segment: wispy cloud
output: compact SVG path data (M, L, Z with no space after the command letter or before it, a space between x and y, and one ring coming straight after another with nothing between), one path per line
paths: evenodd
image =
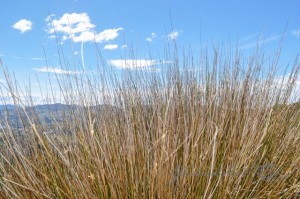
M49 38L52 39L56 39L56 36L54 35L50 35Z
M147 69L151 67L160 63L160 62L156 60L138 59L132 60L134 59L130 59L122 60L124 59L121 59L117 60L108 60L108 63L117 68L122 69Z
M29 20L25 19L21 19L21 20L17 22L12 26L13 28L18 30L22 32L20 33L24 33L32 29L32 27L33 23Z
M44 61L45 59L46 58L38 57L32 57L34 58L30 58L30 60L37 61Z
M258 33L254 33L256 34L250 34L242 38L241 41L245 41L243 42L248 41L258 36Z
M259 40L254 42L248 43L241 46L240 45L240 49L247 49L254 48L258 46L260 46L267 43L271 43L270 42L278 40L281 37L277 35L273 36L272 36L268 38Z
M105 45L103 49L108 50L113 50L118 48L118 45L116 44L107 44L109 45Z
M44 67L37 68L33 68L33 70L40 72L48 73L63 74L79 74L83 72L78 71L66 70L60 69L62 68L48 67L44 66Z
M168 40L176 40L180 33L179 31L174 31L170 33L167 35Z
M300 30L294 30L290 33L294 36L296 36L296 38L300 38Z
M119 31L124 29L121 27L113 29L106 29L101 32L97 33L94 29L97 25L92 24L89 16L85 13L66 13L59 19L53 19L55 15L51 15L46 18L48 28L47 32L53 36L55 32L63 34L62 39L65 40L71 39L75 42L85 42L94 41L99 43L113 40L119 36Z
M154 32L152 32L150 36L146 38L146 41L151 42L157 37L156 33Z

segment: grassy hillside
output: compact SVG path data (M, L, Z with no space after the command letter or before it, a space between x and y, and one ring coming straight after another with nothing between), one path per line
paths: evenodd
M180 58L175 54L171 62L164 65L164 70L158 72L140 71L124 71L121 79L110 73L102 73L94 80L87 76L65 75L62 88L65 95L66 103L71 104L75 101L81 108L68 114L61 114L64 118L59 122L52 118L51 125L40 122L41 115L34 109L30 110L26 108L16 98L22 114L20 133L25 136L17 136L11 128L0 128L3 143L0 152L0 198L7 198L229 198L300 198L300 113L299 104L289 105L289 99L293 94L300 67L297 60L287 81L279 83L276 73L277 67L277 56L268 66L272 66L266 71L265 63L259 54L245 60L241 56L225 57L216 52L211 61L206 54L195 63L190 57ZM11 84L10 92L14 94L16 85ZM98 108L105 103L105 108ZM68 92L71 87L73 92Z

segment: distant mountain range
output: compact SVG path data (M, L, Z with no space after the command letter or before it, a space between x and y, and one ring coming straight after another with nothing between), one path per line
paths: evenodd
M26 109L30 109L43 110L55 110L68 109L78 107L80 106L74 105L69 105L58 103L54 103L56 104L48 104L32 106L26 106ZM13 110L17 108L20 108L20 106L18 106L9 104L7 105L0 105L0 111L7 110Z
M58 103L53 104L49 104L32 106L26 106L25 108L26 112L30 118L35 118L39 123L51 125L55 119L56 122L61 122L66 119L71 119L72 112L83 109L88 108L83 106L75 105L70 105ZM27 117L22 107L13 105L0 105L0 127L7 128L8 125L14 129L22 128L22 122L28 122ZM101 111L108 107L117 110L117 108L113 106L109 105L99 105L95 106L90 106L89 108L96 111Z
M95 113L101 114L108 110L114 113L120 113L124 112L115 106L109 105L99 105L87 107L76 105L70 105L58 103L54 104L48 104L32 106L26 106L25 109L27 114L30 118L34 118L35 122L41 124L51 125L54 121L60 123L67 119L67 120L72 119L73 113L77 111L84 114L84 110L88 108ZM22 123L28 123L27 117L22 107L9 104L11 105L0 105L0 129L5 128L11 127L13 129L18 129L23 128ZM300 112L300 102L287 105L276 105L274 110L277 112L283 108L288 107L289 111L290 110L298 109Z
M47 104L43 105L29 106L25 107L26 112L30 118L35 118L39 120L39 122L50 124L53 122L53 118L58 122L63 120L63 116L66 117L64 113L67 113L71 111L75 110L80 107L76 105L69 105L57 103L55 104ZM28 122L27 117L22 107L13 105L0 105L0 123L2 127L6 128L8 125L14 129L22 128L22 121L24 122Z
M13 105L8 104L10 105L0 105L0 111L4 110L8 109L6 110L11 110L15 108L15 106Z

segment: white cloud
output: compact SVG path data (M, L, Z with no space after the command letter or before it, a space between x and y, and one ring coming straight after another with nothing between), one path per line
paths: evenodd
M121 28L111 29L107 29L103 31L98 34L95 35L95 41L100 43L102 42L106 42L112 40L113 40L118 37L119 33L118 32L124 29L120 27Z
M20 33L24 33L32 29L32 22L30 20L22 19L21 20L15 23L12 27L20 31L22 32Z
M291 32L293 36L296 36L296 38L300 38L300 30L295 30Z
M118 48L118 45L116 44L107 44L109 45L105 45L103 49L108 50L113 50Z
M82 42L95 41L95 34L93 32L89 31L83 31L85 32L81 32L78 36L73 35L67 36L64 35L63 38L63 40L71 39L75 42Z
M249 43L241 46L240 49L248 49L263 45L264 44L277 40L280 38L278 35L277 35L264 39L262 39L258 41Z
M126 60L121 59L119 60L108 60L108 63L117 68L124 69L148 69L153 66L158 64L162 62L155 60L138 59L134 60L130 59L126 59Z
M157 37L155 32L152 32L150 36L146 38L146 41L150 42L154 41L152 40L155 39Z
M47 16L46 20L48 23L48 28L47 32L51 34L52 38L54 33L62 33L63 35L62 37L63 41L70 39L76 42L85 42L94 41L99 43L108 41L113 40L118 37L119 33L123 28L121 27L113 29L106 29L101 32L97 33L94 29L97 25L92 24L90 19L87 13L66 13L59 19L53 19L53 15Z
M121 46L122 49L126 49L128 46L125 44Z
M95 27L95 25L91 24L89 16L85 13L79 13L81 14L74 13L68 14L70 13L65 13L59 20L55 19L52 20L53 16L53 15L47 16L46 20L48 23L49 30L47 30L51 33L58 32L62 32L72 34L79 33L85 31L87 31Z
M174 31L170 33L167 35L168 40L176 40L179 35L179 32L178 31Z
M0 78L0 83L6 83L6 81L5 80Z
M82 73L78 71L64 70L60 68L49 67L43 66L45 67L37 68L32 68L35 70L39 72L51 73L60 74L78 74Z

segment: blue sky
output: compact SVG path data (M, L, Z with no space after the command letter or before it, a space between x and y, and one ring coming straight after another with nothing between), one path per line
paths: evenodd
M179 49L190 48L196 52L207 45L221 45L226 48L230 45L236 46L237 40L240 49L247 52L254 51L257 43L263 43L267 54L271 54L276 51L284 32L286 36L284 40L282 63L286 64L300 52L300 19L299 15L300 1L261 1L257 0L247 1L226 1L222 0L202 1L191 0L181 1L166 1L162 0L144 1L139 0L117 1L71 0L26 1L14 0L3 0L1 6L0 29L0 55L4 66L8 68L10 72L14 72L17 79L21 82L26 82L37 75L42 79L47 76L47 71L53 74L62 74L68 71L61 69L57 49L57 41L60 43L67 60L80 63L84 60L85 67L93 69L96 63L96 57L95 42L96 42L105 62L111 65L117 70L122 70L129 67L137 60L140 65L148 67L156 63L153 59L149 60L149 49L155 56L163 55L163 50L167 43L171 43L175 40ZM132 50L135 58L130 57L130 61L126 63L121 59ZM54 67L50 70L46 68L46 63L44 57L45 50L49 67ZM0 82L3 82L3 74L0 72Z

